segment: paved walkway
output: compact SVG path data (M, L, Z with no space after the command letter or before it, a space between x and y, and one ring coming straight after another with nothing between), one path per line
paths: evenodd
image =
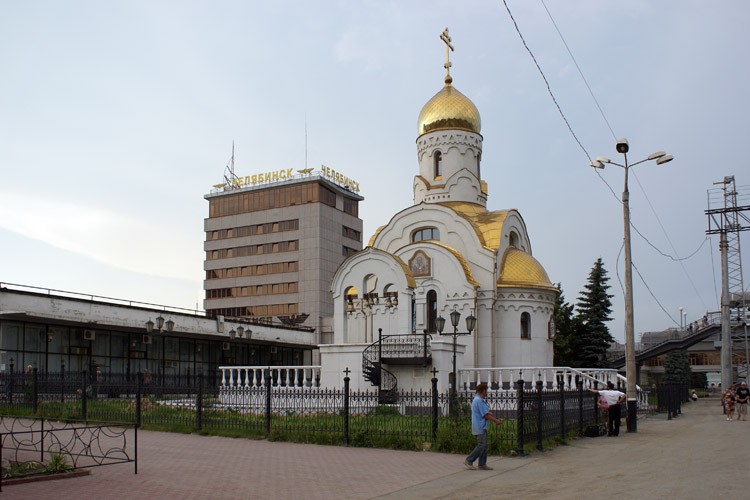
M618 438L581 438L566 446L520 458L490 457L494 471L467 471L462 467L463 456L432 453L307 445L143 431L139 433L139 473L134 476L132 463L91 469L93 474L79 478L5 486L0 499L33 498L77 499L206 499L356 499L373 498L408 499L551 498L557 499L605 499L617 491L619 499L668 498L691 499L726 498L747 498L750 485L747 474L750 457L750 422L725 421L717 399L685 404L682 416L669 422L663 415L640 421L637 434L622 433Z

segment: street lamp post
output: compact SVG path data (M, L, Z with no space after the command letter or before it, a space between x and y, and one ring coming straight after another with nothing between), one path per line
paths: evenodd
M629 169L643 162L655 160L658 166L673 160L673 156L669 155L662 151L656 152L650 155L645 159L628 165L628 157L629 145L627 139L618 139L616 146L616 151L624 156L624 165L612 161L605 157L598 157L590 163L593 168L603 169L605 164L611 164L623 168L625 173L624 178L624 188L622 196L624 230L625 270L625 314L626 365L627 395L627 432L637 432L637 390L636 379L637 375L635 355L632 272L629 199L628 178Z
M453 337L452 356L452 370L450 378L449 409L449 414L454 415L456 404L456 387L457 383L456 372L456 364L457 336L470 335L476 326L476 319L473 315L469 315L466 319L466 326L467 332L458 332L458 326L461 314L456 309L450 313L451 324L453 327L453 332L442 333L445 326L445 319L441 315L435 320L439 335L449 335Z
M684 314L682 311L682 307L680 307L680 333L682 333L685 329L682 325L682 315Z

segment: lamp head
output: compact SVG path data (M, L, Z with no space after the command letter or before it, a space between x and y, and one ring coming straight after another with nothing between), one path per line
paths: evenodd
M605 168L603 162L598 159L597 160L593 160L590 162L590 166L594 168L600 169L604 169Z
M467 331L471 334L473 331L476 325L476 317L472 315L469 315L466 319L466 323Z
M445 320L442 316L438 316L435 321L436 325L436 327L439 333L442 333L445 326Z
M626 154L629 150L629 145L627 139L623 138L622 138L617 141L616 148L617 152L622 154Z
M175 324L176 323L172 320L170 319L166 321L166 328L168 332L172 332L174 328Z
M670 162L674 159L672 155L665 155L660 157L656 160L656 164L659 165Z
M456 310L455 310L450 313L450 318L452 326L455 328L458 326L461 314Z

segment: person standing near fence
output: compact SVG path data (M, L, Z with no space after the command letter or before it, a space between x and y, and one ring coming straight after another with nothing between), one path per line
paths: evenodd
M492 467L487 465L487 430L488 422L492 422L496 425L500 425L501 421L492 414L486 401L487 391L488 388L486 383L479 383L476 388L476 394L471 404L472 434L476 437L477 443L474 449L464 461L464 465L467 469L472 470L478 469L472 463L478 459L478 468L482 470L492 470Z
M747 411L748 401L750 401L750 389L748 389L746 382L742 382L739 389L738 388L736 392L737 414L737 420L747 420Z
M599 396L603 396L607 404L608 416L608 436L618 436L621 422L621 403L625 401L626 396L623 392L616 390L612 382L607 382L607 390L602 390L588 389L592 392L599 394Z

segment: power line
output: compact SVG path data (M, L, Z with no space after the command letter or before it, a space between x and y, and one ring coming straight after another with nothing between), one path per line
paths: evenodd
M525 40L519 29L518 25L509 8L506 0L502 0L519 36L524 46L532 58L546 85L548 91L552 99L571 134L581 149L582 149L589 161L591 161L591 157L574 132L571 126L563 112L551 89L550 84L531 50Z
M674 325L681 326L669 313L654 294L650 287L648 285L638 269L635 264L631 260L631 264L640 278L643 283L655 301L666 315L676 324Z
M664 226L640 181L633 170L633 175L643 194L662 231L676 256L678 253L667 232ZM673 259L671 260L677 260L682 268L683 272L688 279L696 295L704 306L704 309L708 309L706 304L685 267L682 259ZM662 255L666 255L660 249L659 251ZM657 248L649 242L648 242L652 247Z
M617 137L599 102L589 84L569 46L544 0L540 0L562 42L575 65L595 104L615 140ZM636 227L631 221L630 225L645 241L661 255L679 263L684 273L691 285L696 295L702 303L705 308L707 308L706 304L685 267L682 261L687 259L681 259L667 254L661 250L648 240ZM640 181L633 170L633 175L642 191L652 212L671 247L677 257L678 253L656 211ZM594 169L599 177L607 186L617 200L622 203L612 188L595 168ZM690 258L698 252L705 242L705 238L700 247L687 258ZM510 10L504 0L506 8L510 15ZM514 19L514 24L519 32L518 27ZM525 47L531 52L524 40Z
M600 113L615 140L618 139L604 113L589 84L575 58L567 43L550 12L545 3L544 0L540 0L545 9L558 34L575 65Z

